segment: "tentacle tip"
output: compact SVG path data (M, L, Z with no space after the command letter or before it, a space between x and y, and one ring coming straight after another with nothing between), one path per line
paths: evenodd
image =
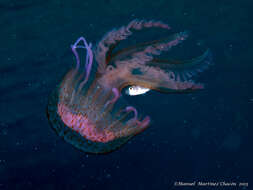
M134 110L133 109L133 107L131 106L127 106L125 109L126 112Z
M147 116L140 122L139 121L139 126L142 128L146 128L150 123L150 118L151 117Z

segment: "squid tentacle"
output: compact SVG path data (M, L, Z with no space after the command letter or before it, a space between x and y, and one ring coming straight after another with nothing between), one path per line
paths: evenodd
M118 29L114 29L106 34L102 39L97 45L96 51L95 54L96 61L99 63L98 68L98 72L102 73L105 71L106 65L106 55L108 52L111 46L115 44L119 41L127 39L132 33L131 29L138 30L140 30L144 28L149 28L154 27L163 28L169 30L170 28L168 25L160 21L156 21L152 20L151 21L139 20L136 19L131 22L126 26L124 26Z

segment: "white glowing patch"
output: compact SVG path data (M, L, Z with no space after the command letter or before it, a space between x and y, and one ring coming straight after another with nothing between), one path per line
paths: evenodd
M140 86L131 86L126 89L126 94L130 95L131 96L139 95L144 94L149 91L151 90L149 88L145 88Z

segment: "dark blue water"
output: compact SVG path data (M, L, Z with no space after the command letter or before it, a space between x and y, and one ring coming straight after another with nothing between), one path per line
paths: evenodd
M134 189L160 189L250 189L251 187L238 187L240 182L245 182L252 186L252 125L253 90L252 29L252 11L250 7L251 1L217 0L199 1L176 0L166 1L131 0L127 1L111 0L91 1L43 0L1 0L0 5L0 149L0 189L72 189L76 190L83 189L91 190L96 189L123 190ZM74 58L69 46L80 36L84 36L94 44L107 32L113 28L125 25L135 18L162 20L178 31L189 30L193 38L192 45L208 47L212 50L214 65L197 77L196 81L203 82L206 86L204 91L187 94L161 94L153 91L144 96L127 97L128 101L144 113L152 117L152 124L146 131L134 138L120 149L107 155L89 155L76 149L64 141L51 129L46 116L46 108L49 95L61 79L64 73L74 65ZM199 187L175 186L175 182L237 182L237 187L212 186ZM182 54L197 54L193 49L184 49Z

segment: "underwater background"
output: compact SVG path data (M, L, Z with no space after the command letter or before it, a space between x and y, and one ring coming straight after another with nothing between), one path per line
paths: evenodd
M247 182L251 187L253 166L252 145L253 82L252 37L252 2L248 0L237 1L233 0L208 0L204 1L174 0L130 0L126 1L114 0L78 0L74 1L60 0L0 0L0 7L0 161L0 189L83 189L87 190L104 189L114 190L143 189L193 189L188 186L176 186L174 182L223 182ZM152 91L144 95L131 97L124 95L128 102L144 114L151 116L152 122L148 129L135 137L117 151L103 155L92 155L79 151L59 137L51 128L46 115L46 109L49 95L67 71L75 65L75 60L70 47L78 37L83 36L94 45L111 29L125 25L135 18L148 20L153 19L168 23L175 31L189 31L192 37L187 40L192 46L210 48L214 64L207 70L199 75L195 81L205 83L205 90L186 94L163 94ZM189 55L197 55L195 49L184 47L182 52L176 52L179 58ZM203 189L230 189L233 187L213 187L207 186ZM236 189L250 189L250 187L244 186Z

